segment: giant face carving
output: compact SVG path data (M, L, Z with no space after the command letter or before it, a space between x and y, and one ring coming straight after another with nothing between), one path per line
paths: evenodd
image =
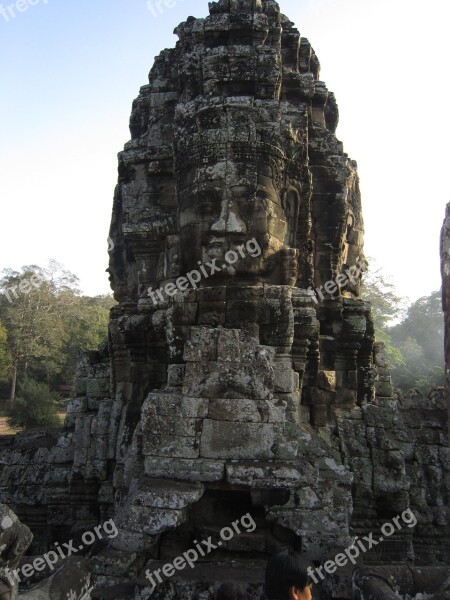
M195 167L185 172L181 178L179 188L179 208L181 253L183 266L187 271L198 268L199 264L216 259L217 266L225 267L227 251L233 250L239 254L239 260L216 275L216 280L233 278L253 280L257 278L274 283L284 283L282 273L286 255L292 255L291 247L294 243L299 198L297 192L292 189L288 194L273 164L263 164L254 157L250 161L224 160ZM259 255L238 250L251 239L255 239L261 251Z

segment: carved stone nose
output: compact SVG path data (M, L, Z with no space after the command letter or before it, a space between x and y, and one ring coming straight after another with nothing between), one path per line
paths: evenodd
M245 223L240 218L237 210L233 202L229 200L223 200L221 207L221 213L219 219L211 226L211 230L215 232L226 233L246 233L247 231Z

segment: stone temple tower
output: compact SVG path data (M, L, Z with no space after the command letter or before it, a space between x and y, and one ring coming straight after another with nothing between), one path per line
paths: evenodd
M163 401L155 399L148 405L148 393L178 395L184 403L196 398L210 399L194 429L179 430L178 447L164 453L141 422L146 457L152 445L157 456L172 459L254 458L260 434L266 445L265 459L276 459L273 449L278 426L269 425L276 414L283 424L279 457L295 458L298 441L288 442L287 423L296 437L300 423L321 427L335 424L335 407L352 407L373 393L370 374L373 333L368 306L358 299L360 278L347 277L344 272L363 260L363 226L356 164L348 158L334 134L339 117L335 99L319 79L319 62L310 45L271 1L223 1L211 4L208 19L189 19L175 30L180 39L175 49L164 51L155 61L148 86L143 87L131 114L132 139L119 157L119 182L115 196L111 234L115 246L110 263L111 282L119 306L113 313L110 331L115 393L127 407L125 437L139 424L143 402L150 416ZM217 270L211 275L209 266L199 282L178 293L178 279L214 260ZM337 279L342 273L347 285L333 295L322 291L320 309L312 290ZM273 416L255 421L246 412L257 409ZM175 433L163 418L160 441ZM240 257L231 267L225 259L229 251ZM229 434L236 433L239 443L234 449ZM252 253L244 248L251 239Z
M133 106L130 124L131 138L119 156L119 179L115 194L111 228L110 279L118 305L111 310L108 345L80 362L75 398L70 405L64 433L45 443L47 466L59 465L54 475L38 483L30 472L11 465L3 476L0 500L8 503L37 535L40 546L113 517L119 534L92 559L94 599L210 599L217 584L230 579L244 583L247 598L262 599L263 570L268 557L279 549L293 548L318 565L405 511L414 510L418 526L401 528L359 558L366 565L440 566L449 562L447 407L443 390L434 390L425 400L416 391L404 398L394 395L382 345L375 343L370 304L360 299L360 279L366 266L363 250L363 223L357 168L336 137L338 110L335 98L320 79L320 65L313 48L272 0L221 0L210 3L210 15L202 20L190 17L176 29L179 42L159 55ZM181 569L160 581L152 573L209 538L217 548L198 557L197 567ZM352 564L329 579L324 597L352 597ZM5 456L19 464L23 453L45 442L35 437L10 441ZM32 510L23 489L37 489Z
M190 18L176 29L179 40L175 48L160 53L134 105L130 125L132 138L119 157L119 173L110 234L115 246L110 259L111 282L118 305L113 311L110 325L111 391L119 417L114 482L120 536L114 545L118 551L134 551L153 559L153 567L187 550L195 540L215 533L245 512L255 515L257 532L237 538L201 561L208 581L218 577L219 565L239 564L244 572L279 548L290 546L318 561L391 516L410 507L409 483L397 425L399 415L381 345L375 345L370 306L359 299L361 268L364 264L362 211L356 163L348 158L335 134L338 121L337 103L320 78L320 64L313 50L273 0L222 0L210 4L210 15L204 19ZM412 558L412 531L407 529L385 544L383 558Z

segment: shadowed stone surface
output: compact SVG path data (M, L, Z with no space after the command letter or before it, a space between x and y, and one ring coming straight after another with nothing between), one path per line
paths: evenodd
M25 600L89 600L91 572L86 560L82 559L69 558L55 573L45 581L24 594L20 594L19 598Z
M450 385L450 203L448 203L446 209L446 214L441 233L441 269L442 281L443 307L445 323L445 347L446 369L446 382L449 406L450 409L450 397L449 393ZM450 445L450 410L449 411L449 419L448 423L449 443Z
M28 527L19 521L18 516L4 504L0 504L0 597L3 600L15 600L17 597L18 587L17 582L14 583L13 571L19 567L21 558L30 545L33 537Z

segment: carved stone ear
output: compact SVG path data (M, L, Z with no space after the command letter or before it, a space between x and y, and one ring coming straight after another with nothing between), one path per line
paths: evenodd
M291 247L295 246L300 199L299 193L296 189L291 187L282 194L282 205L285 212L288 229L286 244Z
M287 285L291 287L295 286L298 276L298 257L299 253L297 249L291 248L282 250L280 253L281 259L282 285Z
M12 592L10 586L7 586L4 582L0 581L0 600L11 600L12 596Z
M356 222L356 218L352 211L349 211L347 215L347 226L348 228L352 228L355 226Z

